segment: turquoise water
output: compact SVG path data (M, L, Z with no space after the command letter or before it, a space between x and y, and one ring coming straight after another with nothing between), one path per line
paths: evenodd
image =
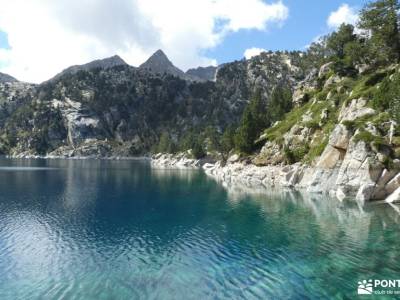
M226 188L196 171L152 170L146 162L132 161L37 161L0 160L0 299L263 299L355 299L358 281L364 279L400 279L400 216L395 207L376 205L361 208L353 203L340 203L327 198L300 194L287 191L259 191L238 186Z

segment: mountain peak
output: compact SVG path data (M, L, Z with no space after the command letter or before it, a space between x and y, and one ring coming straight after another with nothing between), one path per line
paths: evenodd
M88 71L99 68L106 69L108 69L117 66L126 66L128 65L120 56L116 55L110 57L102 59L95 60L85 64L72 66L64 70L60 73L56 75L53 79L57 79L61 76L65 74L74 74L78 72L79 71Z
M170 65L174 66L173 64L166 54L160 49L158 50L152 54L148 60L155 60L165 62L166 64L170 64Z
M151 56L158 57L163 57L168 59L167 55L160 49L159 49Z
M116 55L110 57L93 61L83 65L77 66L82 69L87 70L98 68L102 68L104 69L111 68L115 66L123 65L127 65L127 64L120 56Z
M174 66L165 53L160 49L155 52L155 53L151 55L149 59L138 68L143 69L144 69L152 73L157 74L164 74L164 73L168 74L185 79L186 79L185 73L181 70Z
M100 62L107 63L115 65L127 65L127 64L119 55L115 55L104 59L92 61L94 62L91 63L96 62Z
M151 69L155 67L158 65L166 67L167 66L174 66L165 53L160 49L159 49L150 56L147 61L143 63L140 67L141 68Z

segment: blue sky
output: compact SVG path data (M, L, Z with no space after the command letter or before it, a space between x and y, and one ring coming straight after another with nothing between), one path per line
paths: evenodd
M0 48L9 48L8 40L7 35L5 32L0 31Z
M340 20L355 23L356 13L364 5L366 1L346 0L209 0L101 0L91 1L71 0L46 0L36 1L14 0L4 0L0 13L0 72L4 72L25 81L38 82L46 80L70 65L85 63L89 61L118 54L131 65L137 66L147 59L154 51L161 48L177 66L184 70L201 65L217 64L242 59L246 53L256 54L259 49L274 50L303 50L316 38L333 30ZM328 25L328 20L333 13L333 24Z
M297 0L288 0L283 3L289 7L289 16L282 26L274 26L266 31L248 30L241 30L240 32L229 35L222 44L213 49L207 51L207 54L216 58L219 63L228 62L242 58L245 50L251 47L263 48L269 50L303 50L308 45L318 36L326 34L333 30L327 26L327 20L330 14L338 9L341 5L346 4L357 9L361 9L367 1L353 0L346 1L334 0L305 0L301 1Z

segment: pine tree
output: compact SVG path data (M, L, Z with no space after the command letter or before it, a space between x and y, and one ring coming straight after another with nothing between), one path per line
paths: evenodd
M217 130L216 127L212 126L208 126L205 130L205 136L208 141L208 147L207 149L211 151L215 151L220 152L221 150L221 146L220 135Z
M379 1L372 2L365 6L360 15L360 21L358 26L362 29L367 30L370 34L369 45L368 45L371 51L370 55L380 62L389 63L393 61L400 62L400 46L399 23L399 18L398 13L400 9L399 1L395 0L377 0Z
M206 152L203 146L203 142L205 142L201 139L199 138L195 140L191 148L193 157L196 159L200 159L206 156Z
M235 131L233 127L231 126L227 128L226 129L223 134L221 140L221 150L223 154L227 154L235 147L235 143L234 139Z
M332 33L329 37L327 41L327 45L328 49L332 52L333 55L342 60L345 56L345 45L356 40L356 36L354 33L354 26L353 26L349 24L343 24L339 27L338 31Z
M271 124L282 119L285 113L287 113L292 107L292 94L290 89L281 86L277 86L272 92L270 100L268 104L268 117L270 124Z
M262 97L261 91L257 90L252 98L250 102L245 109L243 113L241 122L234 139L235 141L235 147L240 151L244 153L251 153L254 149L254 143L259 136L262 131L270 125L270 120L268 120L267 107Z
M400 125L400 74L395 74L392 78L388 77L384 79L380 85L380 86L374 94L372 105L378 110L383 111L388 111L393 119Z
M163 132L161 135L159 142L159 143L156 149L158 153L173 153L176 151L176 147L175 144L170 137L170 136L167 132Z
M257 90L255 93L248 106L250 111L249 112L252 116L254 123L253 125L257 135L259 133L269 125L269 121L267 118L267 107L264 101L263 100L261 90Z
M249 154L253 151L254 145L254 141L256 140L258 132L258 125L256 120L253 115L252 110L249 105L245 110L243 114L241 124L235 136L235 145L237 149L241 152Z

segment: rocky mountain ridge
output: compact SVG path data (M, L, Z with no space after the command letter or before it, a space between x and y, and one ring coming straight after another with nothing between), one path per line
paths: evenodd
M146 154L157 143L162 132L168 131L174 139L183 139L186 132L203 129L207 126L214 126L220 130L238 122L244 109L255 90L262 90L262 97L267 101L273 87L279 84L293 87L297 79L302 77L304 72L300 68L288 67L287 56L292 56L294 62L300 57L298 52L283 54L266 54L261 65L255 60L232 62L221 67L214 82L202 82L184 80L170 74L160 74L129 66L116 59L111 60L112 64L97 61L62 73L51 80L39 85L23 84L23 91L12 85L2 84L0 88L4 90L0 100L4 104L0 109L0 124L4 124L0 129L0 145L3 153L22 156L34 155L85 156L110 156L115 155L128 156ZM10 109L12 102L21 94L19 105ZM116 61L117 65L111 65Z
M51 79L49 80L55 80L60 78L64 75L69 74L75 74L79 72L80 71L88 71L93 70L98 68L103 69L107 69L112 68L118 66L126 66L128 65L122 58L117 55L108 58L96 60L93 61L82 65L76 65L69 67L61 72Z

